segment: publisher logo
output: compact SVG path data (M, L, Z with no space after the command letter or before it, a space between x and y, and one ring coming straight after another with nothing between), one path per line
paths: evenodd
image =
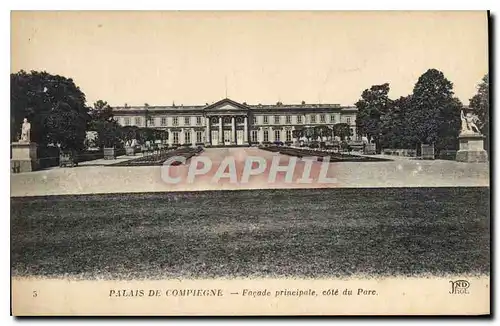
M468 281L464 280L459 280L455 281L449 281L451 284L451 291L448 293L453 294L469 294L468 289L470 287L470 283Z

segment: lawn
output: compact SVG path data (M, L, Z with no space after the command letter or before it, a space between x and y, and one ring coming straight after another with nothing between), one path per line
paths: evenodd
M13 275L68 276L91 278L129 278L265 276L328 277L368 274L384 276L464 273L475 274L490 273L490 243L489 188L381 188L374 189L261 190L61 196L11 198L11 262Z

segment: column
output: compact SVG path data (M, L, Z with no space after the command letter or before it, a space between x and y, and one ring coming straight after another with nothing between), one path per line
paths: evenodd
M246 115L244 118L244 144L248 144L249 143L248 140L248 118Z
M231 133L232 131L231 138L231 143L234 144L236 143L236 139L235 122L235 118L234 115L231 119Z
M223 145L224 144L223 131L222 121L223 121L221 116L219 116L219 145Z
M206 131L205 144L207 145L211 145L210 136L211 138L210 123L210 119L207 115L206 120Z

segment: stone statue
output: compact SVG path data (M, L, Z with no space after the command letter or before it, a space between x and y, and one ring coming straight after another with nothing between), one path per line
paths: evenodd
M21 130L21 133L20 142L30 142L30 135L31 125L28 121L27 118L24 118Z
M461 112L461 118L462 122L461 129L461 133L466 134L480 134L479 128L478 128L476 124L479 120L478 116L469 112L468 112L464 115L463 109Z

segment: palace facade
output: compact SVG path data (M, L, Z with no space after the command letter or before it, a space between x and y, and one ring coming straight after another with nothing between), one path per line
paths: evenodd
M337 104L303 104L250 105L236 102L226 98L215 103L197 106L133 106L115 107L113 111L116 119L123 126L131 126L146 127L165 130L168 132L168 141L169 145L180 144L186 144L212 146L223 146L248 145L279 141L286 142L293 142L292 131L301 128L321 125L332 126L338 123L345 123L350 126L352 139L359 139L356 130L356 119L357 107L343 107Z

